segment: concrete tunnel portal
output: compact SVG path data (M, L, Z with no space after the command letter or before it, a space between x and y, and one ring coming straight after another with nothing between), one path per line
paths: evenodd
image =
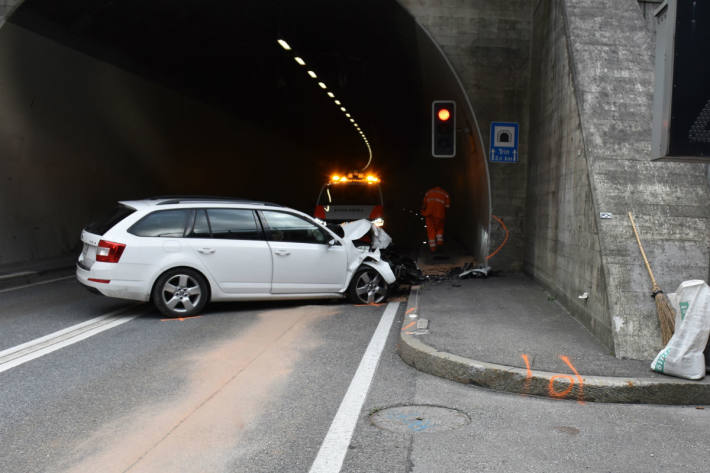
M403 209L418 209L424 190L438 183L450 191L453 202L446 233L463 244L480 263L486 261L491 206L486 158L473 110L463 88L440 48L396 0L349 0L336 6L325 0L303 2L263 1L163 2L70 0L59 5L51 0L24 0L0 28L0 166L2 173L0 267L73 255L78 249L81 226L120 200L167 194L221 195L273 201L311 213L319 188L331 173L360 169L368 162L368 147L339 106L343 106L364 132L374 154L370 169L382 177L385 202L395 242L415 245L421 242L406 229L412 225ZM430 103L437 98L457 101L457 155L451 159L431 158ZM276 39L285 39L293 50L281 49ZM298 65L293 56L301 57L307 66ZM307 70L314 70L318 79L309 78ZM337 106L328 91L342 102Z

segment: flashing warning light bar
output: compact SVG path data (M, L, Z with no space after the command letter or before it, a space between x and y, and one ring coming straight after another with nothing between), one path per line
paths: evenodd
M364 175L361 173L348 173L347 175L333 174L331 177L331 183L348 182L352 181L359 182L366 182L369 184L376 183L380 183L380 178L372 174Z

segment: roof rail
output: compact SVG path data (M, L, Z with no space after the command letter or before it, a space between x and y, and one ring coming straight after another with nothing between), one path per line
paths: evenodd
M239 203L255 205L265 205L282 207L280 206L282 205L274 203L234 197L214 196L182 195L168 195L164 196L156 196L148 198L147 200L158 200L157 205L171 205L185 202L202 203L216 202L223 203Z

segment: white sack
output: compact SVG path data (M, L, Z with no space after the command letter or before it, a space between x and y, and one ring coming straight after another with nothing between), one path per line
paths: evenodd
M681 283L676 292L668 295L670 303L676 314L675 325L675 332L665 348L659 353L651 364L651 369L660 373L690 379L702 379L706 372L704 352L710 333L710 288L703 280L689 280Z

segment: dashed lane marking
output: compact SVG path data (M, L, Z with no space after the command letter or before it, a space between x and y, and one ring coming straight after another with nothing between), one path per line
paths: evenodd
M0 373L68 346L102 332L123 324L141 315L137 313L120 316L122 314L138 307L141 304L131 304L130 306L119 309L89 320L52 333L0 352Z

